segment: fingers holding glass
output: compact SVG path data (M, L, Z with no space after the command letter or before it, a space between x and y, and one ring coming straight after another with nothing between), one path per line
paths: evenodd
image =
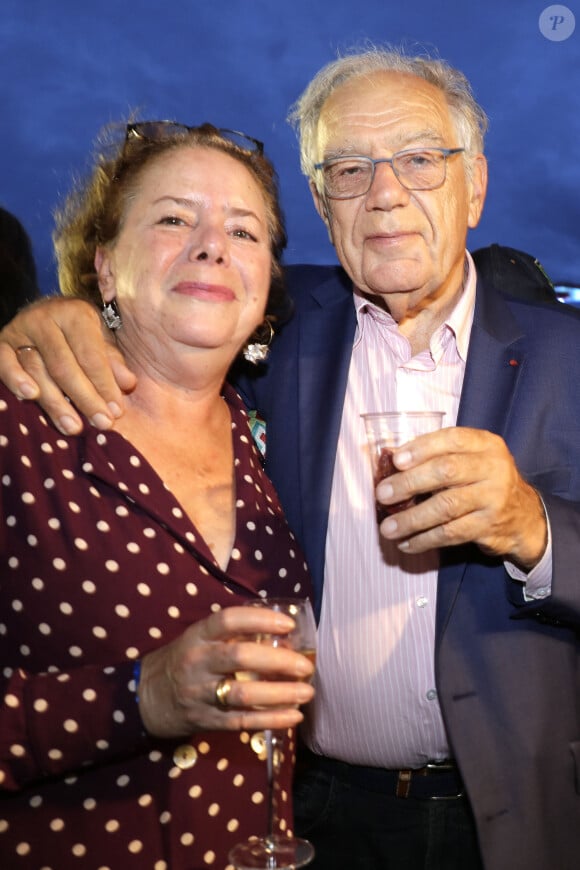
M362 414L364 422L375 488L383 480L391 476L398 470L393 463L393 453L395 449L421 435L438 430L442 426L443 412L377 412ZM379 525L386 517L412 507L429 496L428 495L415 495L394 504L386 504L376 501L376 514Z
M279 833L276 829L277 807L276 777L277 769L277 759L284 750L284 735L268 729L262 734L258 733L252 739L260 746L266 765L266 777L268 789L268 816L267 829L263 837L255 838L239 844L230 852L229 859L238 870L288 870L308 865L314 859L314 850L309 841ZM265 608L289 615L295 624L286 632L258 632L255 637L256 643L275 651L293 650L301 653L307 664L314 665L316 653L316 628L312 607L307 599L258 599L247 603L249 607ZM246 675L246 679L251 679L251 675Z

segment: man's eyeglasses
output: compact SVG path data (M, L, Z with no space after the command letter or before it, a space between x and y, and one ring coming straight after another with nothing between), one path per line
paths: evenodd
M377 164L388 163L402 186L408 190L431 190L442 186L446 178L447 157L463 152L465 148L422 148L398 151L390 158L375 159L364 156L343 156L331 158L315 165L315 169L323 171L325 195L333 199L349 199L364 195L369 191L372 185Z
M147 121L127 124L125 142L128 143L140 140L152 142L164 141L180 135L198 132L212 134L220 137L247 151L263 154L264 147L262 142L239 131L222 128L217 128L208 123L197 126L190 126L167 120L160 121Z

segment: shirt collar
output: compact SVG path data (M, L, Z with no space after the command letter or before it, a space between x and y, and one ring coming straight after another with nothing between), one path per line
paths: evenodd
M457 351L463 361L466 360L469 341L474 312L477 279L475 265L470 253L465 251L465 277L463 290L454 308L446 319L441 328L449 328L455 336ZM396 328L395 322L388 312L374 303L354 286L353 293L360 340L364 327L364 318L361 313L366 309L371 310L374 316L378 316L384 319L385 323L392 324Z
M474 313L477 279L475 265L470 254L467 250L465 263L466 273L463 290L456 305L444 323L455 333L457 350L462 360L466 361L469 342Z

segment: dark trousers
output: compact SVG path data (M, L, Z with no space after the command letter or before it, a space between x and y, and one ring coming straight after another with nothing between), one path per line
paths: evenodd
M367 790L316 768L302 769L299 765L294 793L295 809L295 834L311 840L317 855L308 870L483 870L475 827L467 798L436 800L397 797Z

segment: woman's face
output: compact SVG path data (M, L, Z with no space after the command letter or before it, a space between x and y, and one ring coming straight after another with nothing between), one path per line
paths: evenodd
M130 356L160 367L170 364L172 354L220 348L227 366L263 318L270 285L272 260L266 207L262 191L248 169L233 157L212 148L185 146L160 156L142 172L136 194L129 201L118 237L112 245L97 251L95 262L104 301L117 300L124 324L118 334L119 342Z

